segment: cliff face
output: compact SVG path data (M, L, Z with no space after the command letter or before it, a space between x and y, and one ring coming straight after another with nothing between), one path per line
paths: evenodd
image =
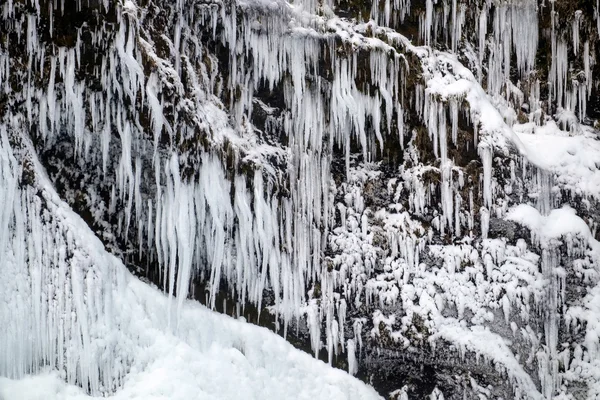
M63 371L67 380L95 395L117 392L136 357L105 340L101 322L115 305L107 294L119 284L103 255L88 250L55 204L65 201L109 251L140 278L161 288L170 297L167 320L177 331L185 298L197 299L211 308L273 328L298 346L365 380L386 397L576 399L600 397L599 353L600 311L598 217L600 190L600 143L597 138L599 6L588 0L434 1L325 2L205 1L12 1L0 5L0 206L0 248L1 296L9 304L0 311L0 353L0 374L18 378L47 366ZM85 357L91 346L114 362L108 367L95 357Z

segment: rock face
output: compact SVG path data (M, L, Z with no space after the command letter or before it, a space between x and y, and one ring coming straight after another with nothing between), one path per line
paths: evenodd
M20 321L16 310L2 310L0 338L0 375L19 377L48 366L65 372L66 379L95 395L117 392L132 360L123 359L117 372L86 356L80 337L103 333L86 329L97 322L91 309L113 307L87 280L102 275L102 261L77 253L78 243L53 214L43 180L82 218L106 248L140 278L158 286L172 297L174 320L185 297L195 298L214 309L271 327L297 345L371 383L382 396L394 398L580 399L600 397L600 308L598 220L600 189L600 143L597 139L599 6L588 0L433 1L324 2L153 0L128 1L12 0L0 5L0 67L1 201L27 209L20 218L8 211L0 214L0 272L6 276L25 276L24 287L0 286L0 297L15 299L25 292L30 298L21 305L33 318ZM27 233L43 228L49 232L45 242L28 241ZM32 352L12 347L25 335L31 339ZM65 265L85 265L85 279L74 275ZM36 324L49 327L43 339Z

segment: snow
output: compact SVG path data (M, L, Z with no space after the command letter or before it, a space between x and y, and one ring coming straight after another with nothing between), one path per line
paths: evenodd
M553 121L549 121L541 126L536 126L532 123L514 126L514 130L527 149L531 149L528 153L529 160L540 167L552 172L555 176L555 182L563 187L574 195L598 198L600 192L600 143L595 132L586 127L581 127L580 133L571 133L562 131Z
M562 266L568 267L562 262L557 247L563 242L567 245L567 256L589 257L597 264L600 251L600 244L593 236L586 222L576 215L575 210L566 204L562 208L551 210L547 215L543 215L536 209L529 205L522 204L515 207L505 217L528 227L531 231L532 239L539 243L542 249L542 272L545 278L549 283L547 290L547 307L548 313L544 325L547 349L542 353L538 353L539 375L545 397L552 396L559 388L561 379L568 379L573 377L569 372L563 376L559 374L558 367L561 356L558 352L558 332L559 316L556 310L564 307L565 297L565 277L566 273ZM581 307L577 305L566 310L565 320L568 326L571 321L590 318L586 328L586 346L593 360L598 341L598 330L595 316L581 312ZM584 301L585 307L591 307L590 298L594 295L588 295ZM584 364L583 371L590 367Z
M175 335L164 329L169 301L160 291L129 277L122 299L115 299L117 307L121 308L129 326L127 334L135 347L133 362L121 388L109 397L115 399L188 399L192 398L213 399L277 399L286 398L309 399L320 398L343 399L380 399L374 390L340 370L334 369L293 347L282 338L264 328L260 328L213 312L197 304L186 302L181 309L182 324ZM79 388L65 383L57 371L46 372L16 380L0 378L0 398L8 400L61 399L67 400L92 399Z
M399 204L390 204L387 209L371 211L363 206L364 185L382 178L370 166L366 168L352 167L349 182L340 188L345 202L343 207L339 207L345 217L341 227L335 229L331 236L333 250L343 252L332 259L343 280L342 293L359 305L374 305L371 335L375 338L386 336L403 349L407 349L418 340L428 340L434 347L441 338L463 348L463 354L469 353L486 359L500 371L504 371L515 389L515 397L541 399L541 395L523 365L522 354L515 354L510 342L498 334L482 327L489 325L501 330L504 323L517 341L523 341L534 359L540 340L528 333L524 337L518 329L522 322L534 317L546 298L546 281L539 271L541 258L521 239L514 245L498 239L451 245L431 245L424 228L412 218L430 206L423 203L423 209L406 210ZM417 197L412 181L423 183L419 178L422 171L406 169L400 179L392 178L388 185L388 190L392 198L405 189ZM375 239L382 231L391 234L391 251L382 259L380 270L369 270L381 252ZM420 256L428 253L436 262L420 263ZM420 319L427 330L415 328L415 318ZM366 224L357 222L368 215ZM359 292L364 286L364 296ZM428 197L423 193L423 202ZM394 250L395 242L399 250Z
M559 239L568 235L575 235L586 241L597 250L600 250L600 243L594 239L588 226L584 220L577 216L575 210L568 205L564 205L562 208L553 210L546 216L542 216L536 208L526 204L520 204L510 211L506 217L508 219L519 223L531 229L533 234L537 236L539 240L547 241L551 239Z

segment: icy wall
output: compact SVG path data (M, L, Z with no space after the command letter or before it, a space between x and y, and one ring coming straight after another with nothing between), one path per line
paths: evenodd
M0 173L3 191L0 201L2 221L11 228L2 235L3 260L2 303L0 318L2 325L2 374L0 378L0 397L4 400L37 400L41 399L84 400L109 396L115 400L146 400L168 398L172 400L253 398L268 399L294 398L303 399L314 398L372 400L381 398L374 389L343 371L336 369L295 348L273 332L211 311L192 300L182 301L177 308L178 317L175 326L171 325L172 300L164 293L135 278L119 259L109 253L83 220L60 199L38 163L28 164L28 186L20 187L19 176L23 171L16 158L28 156L29 142L9 142L4 128L0 133Z
M68 238L51 207L42 213L38 175L48 176L54 191L83 219L107 249L140 278L156 284L169 295L169 328L178 331L183 301L189 296L230 314L271 321L272 328L330 362L368 380L385 396L468 398L594 398L600 394L598 258L600 249L596 233L600 184L600 148L595 127L599 112L597 89L598 3L581 0L444 1L316 2L214 1L10 1L0 6L0 123L2 158L0 269L9 278L0 295L16 305L0 311L0 357L0 374L16 378L48 365L64 371L68 379L94 394L116 391L133 360L120 359L117 365L105 366L100 359L80 361L89 354L87 322L94 327L111 281L95 254L80 254L76 238ZM106 287L95 302L81 286L97 275ZM86 276L74 276L67 265L85 263ZM93 344L109 354L111 343L100 341ZM33 311L23 320L15 307ZM81 364L100 372L81 371Z

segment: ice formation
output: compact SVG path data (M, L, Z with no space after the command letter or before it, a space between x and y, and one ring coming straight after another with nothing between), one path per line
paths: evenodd
M135 399L163 398L184 399L192 397L225 399L239 398L239 394L264 398L310 398L314 397L372 399L380 398L375 391L341 371L332 369L292 346L273 333L210 311L204 307L179 298L177 328L169 327L172 300L165 295L134 278L117 258L107 253L82 219L60 200L45 177L39 174L37 188L20 189L18 174L21 170L12 151L3 125L1 136L1 219L5 227L2 242L3 273L7 279L2 281L3 305L0 313L2 353L1 374L9 378L20 378L25 374L39 375L20 382L0 377L0 397L4 399L36 399L45 398L78 399L92 398L76 385L87 389L91 395L114 394L112 398ZM34 158L32 168L37 174L39 166Z
M206 285L206 304L215 309L224 290L242 308L249 304L273 313L284 334L305 327L315 356L324 348L330 365L343 358L350 374L358 373L366 346L363 339L392 343L401 352L417 344L434 349L447 340L464 360L474 354L508 379L514 398L569 398L569 383L588 379L587 396L600 393L597 371L598 325L598 245L594 238L596 221L585 221L561 204L583 199L589 213L599 196L597 131L585 124L594 85L595 41L583 34L592 17L576 10L565 36L557 4L526 0L467 2L426 0L418 9L418 34L413 43L400 32L416 6L405 0L375 2L352 20L335 14L340 2L179 1L161 7L128 1L69 4L77 10L91 9L96 18L67 34L54 29L66 6L35 0L24 6L8 0L1 7L3 28L13 30L0 47L0 93L17 112L2 113L0 211L1 295L10 306L0 308L0 375L17 378L51 368L61 371L60 378L94 395L129 390L130 378L156 360L145 360L141 349L151 338L137 323L159 326L200 353L210 350L205 338L196 339L190 322L217 318L186 303L198 281ZM97 200L90 218L94 224L117 226L105 241L128 244L110 256L84 223L60 200L35 153L58 148L65 141L72 143L72 163L90 168L84 173L102 181L85 195ZM118 255L140 271L151 271L168 298L157 301L124 270ZM542 13L551 8L546 82L536 75ZM567 275L591 287L578 304L566 303ZM493 233L498 220L527 228L531 237L499 237ZM15 46L23 47L21 61L26 67L15 85ZM395 171L384 174L383 159L402 159ZM572 331L572 342L558 343L562 324ZM231 336L222 346L254 350ZM472 383L471 389L487 397L489 390ZM373 395L354 381L349 389ZM571 54L582 68L575 77ZM437 387L430 398L445 398ZM465 40L466 32L475 33L476 41ZM544 328L538 332L533 321L539 319ZM343 168L334 166L341 154Z

